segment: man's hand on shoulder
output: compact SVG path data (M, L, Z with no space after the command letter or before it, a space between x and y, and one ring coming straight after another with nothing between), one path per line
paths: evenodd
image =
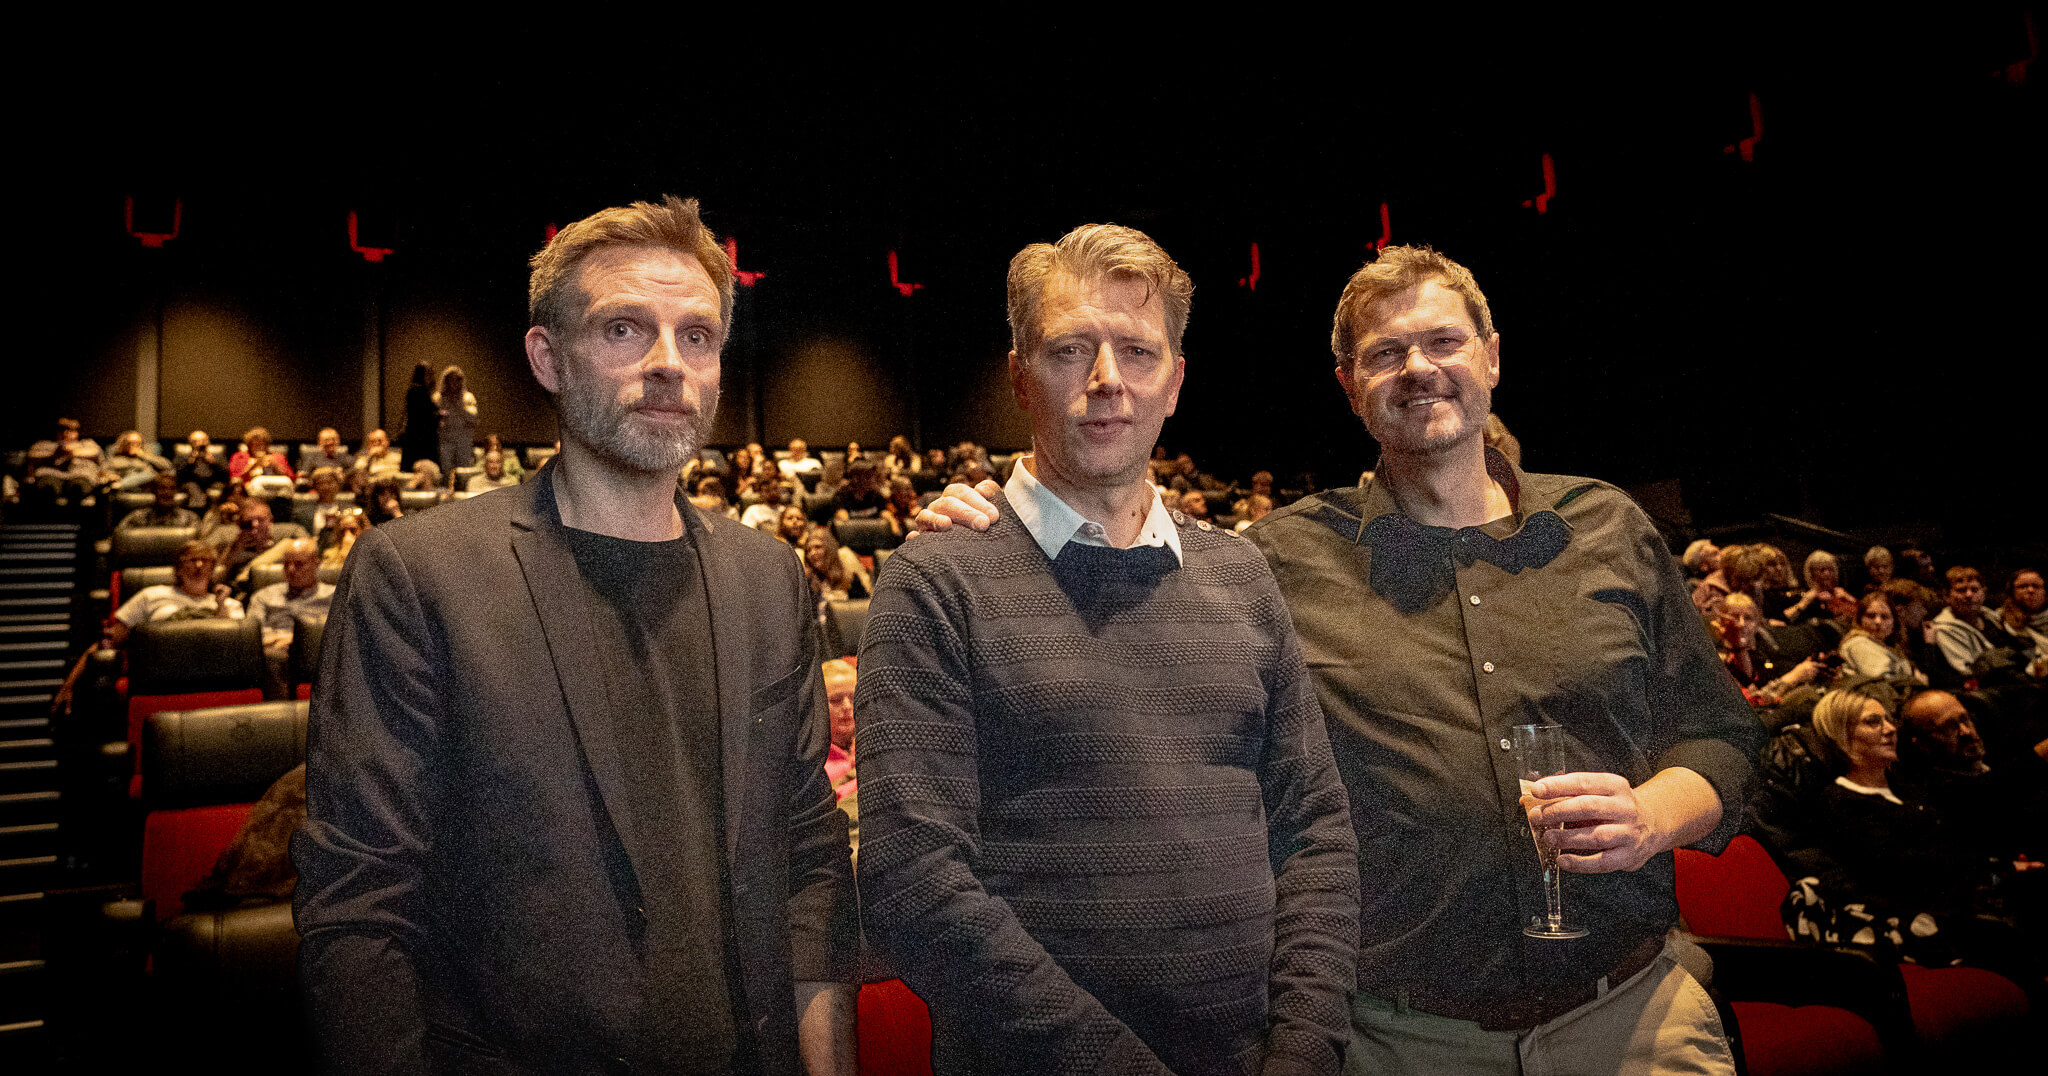
M1721 803L1711 784L1692 770L1674 767L1633 788L1625 778L1613 773L1585 772L1556 775L1534 783L1526 802L1531 825L1564 826L1545 835L1560 849L1559 867L1579 874L1636 870L1662 852L1699 840L1713 830L1721 816Z
M1001 491L994 479L985 479L973 488L959 482L949 484L940 498L919 511L915 520L916 527L906 538L927 531L945 531L957 522L978 531L985 531L1000 515L990 499Z

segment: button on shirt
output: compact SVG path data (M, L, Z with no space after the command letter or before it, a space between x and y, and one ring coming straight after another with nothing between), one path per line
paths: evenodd
M1087 519L1063 501L1032 474L1027 464L1029 456L1017 459L1004 492L1018 518L1050 561L1056 558L1069 542L1112 549L1102 524ZM1151 498L1151 506L1134 546L1164 546L1171 551L1176 561L1185 564L1178 530L1155 489L1148 488Z

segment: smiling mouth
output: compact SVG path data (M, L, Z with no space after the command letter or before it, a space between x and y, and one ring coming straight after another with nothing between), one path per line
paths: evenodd
M1439 402L1448 403L1454 398L1448 395L1431 395L1415 397L1402 402L1399 406L1403 409L1421 407L1427 407Z

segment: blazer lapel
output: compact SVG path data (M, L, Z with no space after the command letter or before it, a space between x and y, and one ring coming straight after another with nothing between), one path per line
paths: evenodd
M591 590L576 566L573 554L562 535L552 489L552 468L547 468L520 488L522 493L531 490L526 507L512 514L512 549L523 573L576 737L608 818L638 876L645 836L634 831L616 737L604 715L608 712L602 661L585 617Z
M725 803L725 840L728 863L737 863L743 814L749 789L747 764L752 730L750 656L756 651L748 632L752 620L741 611L753 608L741 571L730 563L723 545L712 535L712 528L686 500L683 511L697 554L708 601L711 627L711 660L718 702Z

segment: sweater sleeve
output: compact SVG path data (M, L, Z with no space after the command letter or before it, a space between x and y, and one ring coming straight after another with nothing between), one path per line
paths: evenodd
M1275 940L1271 969L1271 1002L1264 1074L1337 1073L1351 1030L1348 999L1354 986L1360 901L1357 845L1348 802L1296 636L1283 613L1280 619L1284 637L1281 660L1270 677L1268 739L1261 775L1276 893ZM1281 604L1276 590L1271 597L1276 608Z
M990 895L975 872L981 851L979 766L972 680L961 595L949 592L913 551L892 558L879 582L862 640L856 696L857 752L862 784L863 835L858 882L867 934L940 1021L969 1032L982 1053L1012 1061L1017 1071L1151 1073L1168 1071L1139 1037L1075 982L1025 930L1007 903Z

